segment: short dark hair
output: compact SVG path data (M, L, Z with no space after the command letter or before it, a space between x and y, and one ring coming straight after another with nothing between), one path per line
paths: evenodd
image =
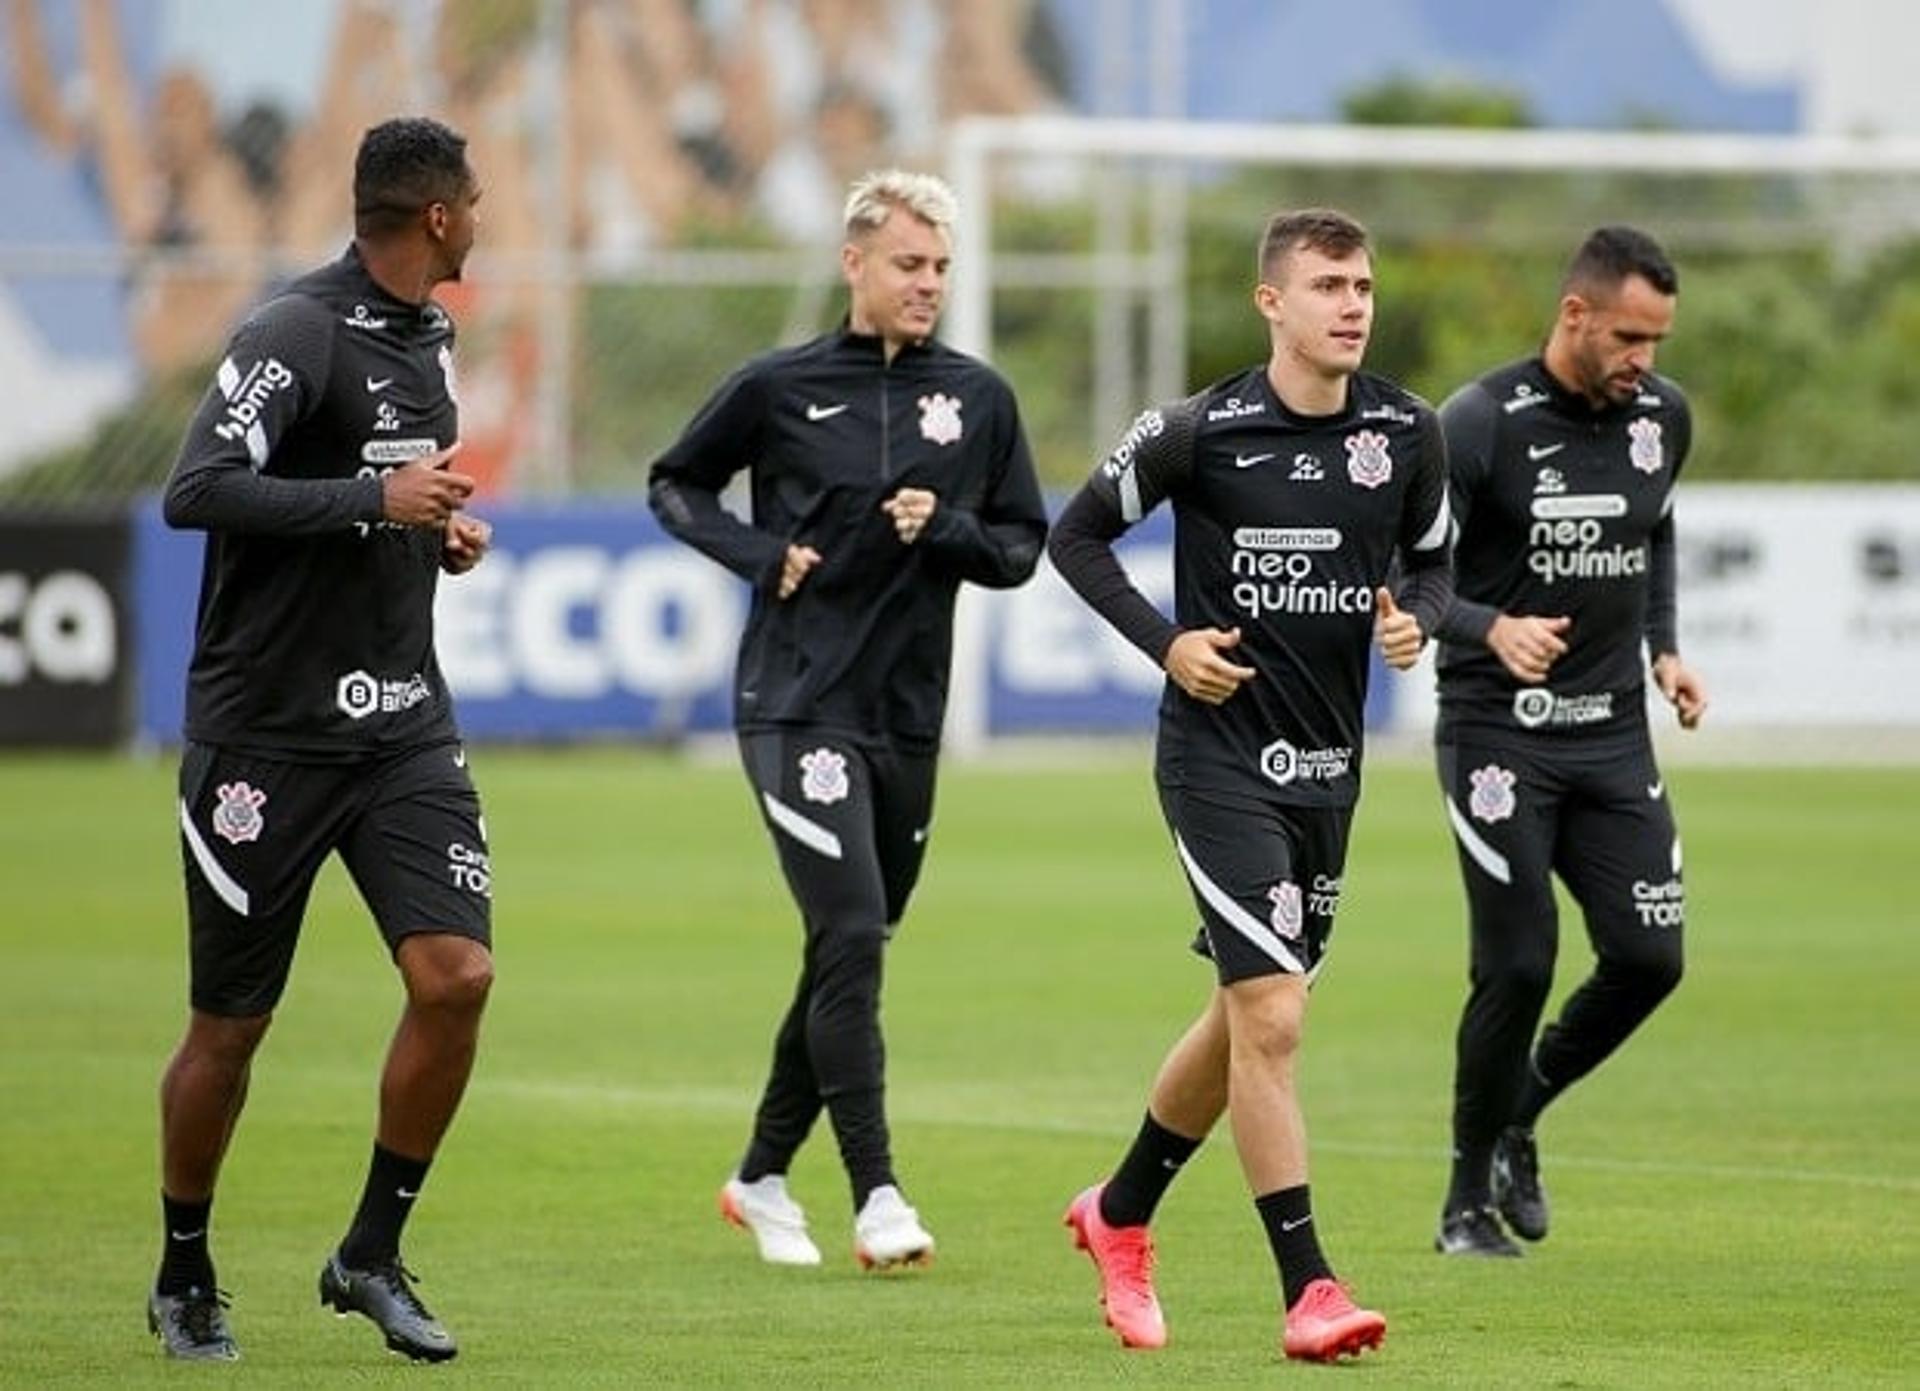
M1616 225L1597 228L1581 244L1568 266L1562 284L1562 293L1606 294L1618 289L1629 277L1640 276L1662 295L1677 295L1678 273L1659 243L1646 233L1630 226Z
M387 120L365 131L356 156L353 191L356 235L381 236L399 229L435 202L452 202L471 188L472 174L466 159L466 137L430 117L412 117Z
M1276 213L1268 222L1258 247L1256 273L1263 282L1269 280L1281 259L1298 248L1310 248L1338 260L1368 248L1368 234L1364 226L1350 216L1330 208L1312 208L1298 211Z

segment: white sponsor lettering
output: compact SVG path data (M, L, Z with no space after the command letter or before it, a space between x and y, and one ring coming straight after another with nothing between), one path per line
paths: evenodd
M1352 749L1345 746L1302 750L1286 739L1279 739L1262 749L1260 755L1260 769L1264 776L1278 785L1286 786L1298 781L1329 781L1346 775L1352 766Z
M369 440L362 446L361 457L366 464L388 466L401 465L434 453L438 447L436 439L426 438Z
M1530 571L1549 585L1559 579L1613 579L1645 574L1648 557L1645 545L1600 547L1606 533L1598 517L1623 514L1626 500L1603 495L1533 499L1532 506L1538 519L1530 526L1526 562Z
M1307 910L1312 915L1328 919L1336 915L1342 891L1342 877L1316 873L1313 878L1310 891L1307 897Z
M351 719L360 720L376 713L391 714L405 711L431 698L432 691L420 674L416 673L404 679L380 679L362 669L340 676L336 683L336 706Z
M454 887L484 897L490 897L491 879L490 858L484 851L471 848L458 840L449 844L447 851L450 881Z
M277 393L293 385L296 380L290 370L276 358L271 357L255 362L242 371L229 356L221 364L216 374L217 387L228 402L224 418L212 428L216 436L229 442L245 440L255 470L265 463L269 445L259 419L266 404Z
M1601 518L1615 518L1627 515L1629 508L1628 499L1618 494L1536 496L1531 503L1531 513L1536 519L1553 520ZM1552 471L1542 470L1543 475Z
M1222 405L1208 410L1206 416L1208 423L1214 423L1263 414L1265 409L1263 401L1245 402L1239 397L1229 397Z
M1110 479L1118 479L1132 468L1137 451L1141 445L1162 435L1166 427L1165 415L1155 408L1139 415L1103 464L1101 471Z
M1543 687L1528 687L1514 692L1513 712L1516 722L1526 728L1577 726L1608 721L1613 718L1613 694L1609 692L1557 695Z
M1291 550L1330 551L1339 549L1344 537L1338 528L1260 528L1244 527L1235 529L1233 538L1236 546L1252 551L1286 551Z
M1334 580L1316 580L1314 560L1308 552L1338 548L1338 531L1314 529L1306 533L1317 543L1292 550L1268 549L1272 538L1287 534L1281 531L1250 531L1258 539L1257 546L1241 545L1230 556L1230 572L1240 577L1231 590L1232 601L1255 619L1270 613L1329 614L1363 614L1372 612L1373 590L1366 585L1343 585ZM1332 545L1321 544L1331 538Z
M1680 927L1684 921L1684 891L1682 881L1677 877L1658 883L1636 880L1631 889L1635 910L1643 927Z

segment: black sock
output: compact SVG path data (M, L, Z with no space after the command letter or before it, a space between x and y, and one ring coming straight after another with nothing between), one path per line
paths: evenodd
M207 1231L212 1203L211 1197L197 1202L182 1202L172 1199L163 1192L163 1257L156 1283L156 1290L164 1295L179 1296L196 1287L210 1293L215 1287L215 1275L208 1247Z
M407 1159L375 1143L366 1184L352 1224L338 1251L342 1264L354 1269L371 1269L397 1258L401 1230L421 1189L431 1161Z
M1490 1206L1491 1201L1491 1163L1494 1144L1492 1140L1469 1142L1456 1141L1452 1154L1452 1164L1448 1191L1443 1206L1443 1217Z
M1162 1126L1148 1111L1131 1147L1100 1195L1100 1218L1111 1226L1134 1226L1148 1223L1162 1197L1181 1168L1203 1141L1185 1137Z
M1257 1197L1255 1204L1266 1230L1282 1280L1284 1303L1291 1308L1307 1285L1318 1279L1332 1277L1332 1271L1319 1245L1313 1222L1309 1185L1303 1184Z

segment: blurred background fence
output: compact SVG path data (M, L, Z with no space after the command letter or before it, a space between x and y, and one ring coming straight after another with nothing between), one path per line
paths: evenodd
M1692 13L1711 0L1634 0L1596 26L1591 6L1445 6L1439 0L328 0L284 8L211 0L5 0L0 94L0 741L62 734L75 682L96 681L105 622L127 687L86 737L169 736L163 690L178 678L137 631L190 611L191 569L143 559L167 538L145 503L164 476L233 321L276 284L339 252L350 234L348 180L360 133L385 116L435 112L470 135L486 196L468 279L443 291L461 326L463 464L498 516L630 516L632 530L587 538L518 528L602 557L569 570L511 550L456 631L496 636L494 664L448 662L472 717L503 734L611 730L668 735L725 721L709 691L728 650L715 580L683 554L637 580L622 534L642 545L644 521L623 510L651 459L730 367L771 345L810 335L843 312L836 271L838 200L847 178L889 161L954 172L968 195L949 330L1014 381L1046 483L1071 488L1141 402L1190 390L1265 353L1250 308L1252 241L1275 207L1330 202L1358 213L1376 232L1381 307L1369 364L1434 399L1543 337L1562 263L1577 237L1600 221L1633 221L1658 233L1682 266L1681 315L1660 365L1690 390L1697 431L1689 470L1685 539L1695 638L1826 674L1796 700L1749 703L1757 722L1824 712L1852 722L1916 718L1893 702L1839 699L1920 672L1920 510L1904 488L1920 433L1920 164L1898 127L1841 139L1836 92L1867 90L1875 71L1822 61L1800 88L1727 80ZM1065 117L1284 119L1274 149L1375 128L1611 126L1532 168L1223 158L1204 135L1135 148L1019 137ZM1065 701L1020 728L1141 727L1153 687L1045 581L1023 603L1012 670L1064 685ZM1786 140L1825 122L1827 157L1683 175L1598 153L1623 131L1711 130ZM1005 615L969 615L958 705L975 733L999 728L988 693L1008 687ZM1794 545L1809 486L1879 484L1808 550ZM1892 54L1912 17L1838 5L1822 30L1824 49L1873 32ZM1821 623L1847 637L1839 652L1807 662L1772 590L1803 600L1808 632ZM490 680L504 696L562 702L536 721L483 715ZM1710 484L1794 483L1723 515ZM69 565L47 528L93 537ZM1750 582L1734 610L1714 610L1714 586ZM48 579L99 568L98 593ZM125 593L126 575L166 575L165 587Z

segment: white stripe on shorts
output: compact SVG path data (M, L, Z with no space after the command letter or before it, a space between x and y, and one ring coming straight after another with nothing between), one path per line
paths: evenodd
M1461 813L1451 796L1445 799L1450 821L1457 837L1472 859L1495 880L1503 884L1511 884L1512 878L1509 860L1479 835Z
M838 860L844 859L840 838L828 828L805 817L767 792L762 791L763 804L769 817L775 825L809 848L831 859Z
M217 861L192 822L186 803L182 799L179 804L181 826L190 851L208 884L228 907L242 916L249 915L249 893L233 879Z
M1305 972L1302 963L1288 950L1274 930L1241 907L1202 870L1187 848L1182 838L1175 833L1176 848L1190 881L1203 899L1224 920L1260 951L1288 971L1297 974Z

